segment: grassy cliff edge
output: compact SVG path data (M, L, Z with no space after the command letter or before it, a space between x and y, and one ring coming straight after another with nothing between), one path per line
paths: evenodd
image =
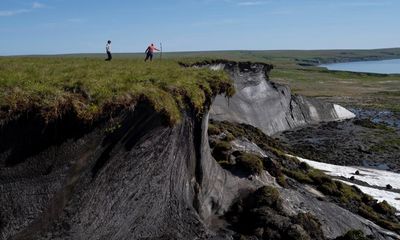
M146 63L137 59L118 59L111 62L105 62L95 58L40 58L18 57L14 58L0 58L0 122L16 118L20 115L30 112L35 112L48 121L60 118L68 111L73 111L81 119L85 121L93 121L104 115L109 115L117 109L134 105L140 101L146 100L151 103L155 110L165 114L171 124L179 121L181 110L190 105L194 107L197 112L202 112L207 103L214 95L224 93L228 96L234 95L234 88L227 74L222 71L213 71L208 69L188 68L182 67L176 60L165 60L161 62Z

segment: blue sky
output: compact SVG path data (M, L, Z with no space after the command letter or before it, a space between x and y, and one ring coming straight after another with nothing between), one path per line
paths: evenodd
M302 49L373 48L400 47L400 24L400 0L154 0L150 1L122 0L32 0L0 0L0 55L29 54L45 54L103 52L106 40L112 39L114 52L142 52L150 42L163 43L164 51L234 50Z

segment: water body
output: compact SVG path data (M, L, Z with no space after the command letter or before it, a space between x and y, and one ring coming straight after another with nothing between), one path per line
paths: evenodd
M375 73L384 74L400 74L400 59L395 59L393 60L370 61L354 62L339 63L329 64L324 64L319 66L324 67L325 67L329 69L330 70L347 71L358 72Z

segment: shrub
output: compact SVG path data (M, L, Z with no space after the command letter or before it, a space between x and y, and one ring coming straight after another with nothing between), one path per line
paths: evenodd
M271 176L275 177L276 181L279 185L283 187L287 187L287 184L286 179L282 172L282 169L279 163L267 157L268 158L263 158L263 165L265 170L269 172Z
M315 183L313 181L308 175L297 169L296 170L292 170L284 169L284 173L288 176L296 180L301 183L311 184Z
M252 203L251 205L257 208L266 206L276 210L281 210L282 208L282 200L280 197L279 191L275 188L270 186L265 186L256 190L252 196Z
M281 176L276 177L276 180L277 182L280 186L285 188L288 187L288 182L287 184L286 177L283 175L279 175Z
M358 209L358 214L363 217L375 222L377 222L379 219L379 217L376 212L374 212L372 208L362 203L360 207Z
M241 155L237 157L236 162L236 166L238 170L242 171L246 174L250 175L253 174L261 174L264 168L263 167L262 161L260 157L256 155L248 153L242 153Z
M374 238L366 237L364 234L361 230L350 230L344 235L336 238L335 240L370 240Z
M350 201L360 202L362 201L362 197L363 193L358 188L354 186L350 186L341 182L335 181L335 183L341 195L341 200L345 202L352 202Z
M230 143L225 141L216 141L214 147L212 154L214 158L218 161L228 161L229 156L229 152L228 151L232 149L232 147Z
M323 232L321 228L321 224L317 218L311 214L309 213L300 213L296 216L295 221L296 223L301 225L303 228L313 240L320 240L325 239Z
M232 147L230 143L225 141L218 141L215 146L214 149L218 150L219 151L227 151L232 149Z
M318 186L318 190L325 194L332 196L336 196L340 197L341 195L340 191L338 191L337 186L334 181L329 181L331 182L325 182Z
M315 184L320 184L332 182L332 179L324 173L322 171L315 169L311 169L308 174L308 176L312 179Z
M373 207L377 212L387 215L392 215L396 213L396 209L388 204L387 201L383 201L383 202L376 203Z
M304 162L300 162L299 167L301 169L305 171L307 171L311 169L311 168L308 164Z
M221 132L221 130L216 126L212 124L209 124L208 129L208 134L211 136L215 135L219 135Z
M235 137L229 132L225 132L226 136L225 134L224 140L227 141L231 141L235 140Z
M307 233L300 225L295 224L295 225L290 226L287 230L286 235L287 233L287 239L294 240L311 240L310 236Z

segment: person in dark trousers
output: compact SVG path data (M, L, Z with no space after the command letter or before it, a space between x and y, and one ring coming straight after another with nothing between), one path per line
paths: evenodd
M154 51L161 51L155 47L154 44L152 44L149 46L148 47L145 52L146 53L146 57L144 61L146 61L150 59L151 62L153 58Z
M109 39L106 45L106 51L108 59L107 57L106 61L110 61L112 60L111 47L111 42Z

